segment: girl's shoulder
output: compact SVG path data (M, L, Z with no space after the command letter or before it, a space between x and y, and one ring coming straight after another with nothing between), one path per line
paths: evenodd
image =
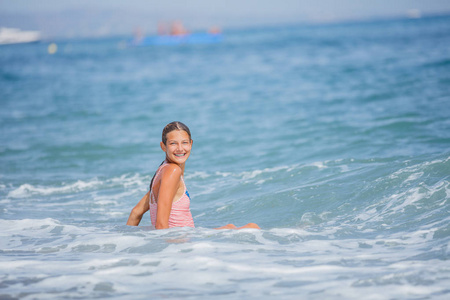
M180 166L176 164L172 163L166 163L160 167L160 171L162 176L164 177L164 175L173 175L177 176L177 175L181 176L182 172L182 170Z

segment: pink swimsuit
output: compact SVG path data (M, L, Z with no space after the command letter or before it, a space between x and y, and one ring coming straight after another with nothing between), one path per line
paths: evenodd
M183 177L181 177L183 184L184 188L184 192L180 199L173 201L171 210L169 218L169 227L195 227L190 209L190 198L186 188ZM150 213L152 225L155 226L156 222L157 210L157 204L155 196L153 193L153 186L150 195ZM166 160L158 169L155 176L154 183L158 181L162 168L167 164Z

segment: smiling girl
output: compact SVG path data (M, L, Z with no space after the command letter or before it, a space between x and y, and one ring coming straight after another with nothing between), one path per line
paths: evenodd
M162 229L174 227L195 227L190 209L190 197L184 182L184 176L185 164L190 154L193 142L189 128L184 124L180 122L172 122L165 126L162 133L161 149L165 152L166 158L156 172L150 183L150 189L132 210L128 219L127 225L138 226L144 213L150 210L151 221L153 226L157 229ZM260 228L256 224L250 223L239 228L232 224L227 225L216 229L225 229Z

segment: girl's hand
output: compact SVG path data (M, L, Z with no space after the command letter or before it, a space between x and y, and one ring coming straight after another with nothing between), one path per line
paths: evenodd
M149 196L150 192L147 192L134 208L132 210L130 214L127 222L126 225L134 226L138 226L141 220L143 215L149 210Z

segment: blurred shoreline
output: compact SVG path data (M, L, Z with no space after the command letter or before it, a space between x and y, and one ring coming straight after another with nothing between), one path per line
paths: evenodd
M409 17L405 15L378 17L359 19L347 19L335 21L323 22L307 22L303 21L272 24L257 24L241 26L231 26L221 27L223 33L249 32L257 30L284 30L288 28L294 29L299 28L318 28L330 26L347 26L356 24L367 25L390 22L401 22L409 20L412 22L419 22L423 20L446 18L450 17L450 11L445 13L422 15L419 18ZM127 40L133 37L133 32L136 28L132 28L127 32L121 32L99 33L95 31L90 34L48 34L45 29L27 26L21 28L21 30L35 30L40 32L40 40L36 43L63 42L103 40ZM156 24L154 29L147 29L143 30L145 37L153 37L158 35ZM191 33L196 34L208 31L208 27L203 28L192 28ZM2 19L2 13L0 13L0 19Z

